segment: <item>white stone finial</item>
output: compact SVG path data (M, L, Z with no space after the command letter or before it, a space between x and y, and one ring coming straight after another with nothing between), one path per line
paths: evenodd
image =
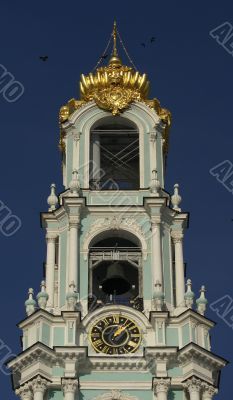
M71 193L76 196L78 195L80 187L80 185L78 177L78 172L75 168L75 170L73 170L72 175L72 179L69 186L70 186Z
M161 311L163 307L164 303L164 294L162 290L162 285L158 279L155 284L155 290L153 296L154 306L156 311Z
M202 285L200 291L200 297L196 300L197 306L197 311L202 315L206 314L205 313L208 302L205 296L205 294L206 290L204 285Z
M38 304L41 309L45 309L47 305L48 297L49 297L47 292L46 291L46 287L44 279L41 283L41 291L37 294L37 298Z
M58 199L55 192L56 186L54 183L52 185L51 183L50 189L51 187L51 192L47 200L47 202L49 206L49 207L48 211L51 212L55 210L58 203Z
M152 179L150 188L151 194L157 197L159 197L161 188L160 180L159 182L157 170L152 170Z
M185 300L185 303L186 307L191 308L192 308L194 297L194 293L192 291L192 283L191 279L187 279L187 284L186 282L187 290L184 296Z
M182 198L179 193L179 184L175 184L174 187L174 193L171 197L171 201L172 203L173 209L177 211L181 211L181 208L179 206L182 200Z
M78 297L79 296L75 289L76 286L74 281L71 281L71 283L69 285L70 290L69 291L66 296L68 310L73 311L74 311L77 303Z
M28 293L28 298L25 302L26 312L29 317L35 310L36 308L36 301L33 299L34 291L32 288L29 288Z

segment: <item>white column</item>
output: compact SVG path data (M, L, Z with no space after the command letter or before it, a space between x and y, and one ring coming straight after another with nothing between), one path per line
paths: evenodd
M49 298L48 299L48 307L53 307L54 305L54 282L55 276L54 278L55 270L55 254L56 248L55 250L55 245L57 234L47 232L46 238L47 242L47 250L46 271L46 290L48 294Z
M212 400L214 395L218 393L218 390L214 387L213 386L206 383L204 383L203 386L202 400Z
M176 287L176 307L183 307L184 305L185 283L184 268L183 251L183 242L182 244L183 235L182 233L174 232L172 234L172 238L174 243L175 249L175 265Z
M93 164L92 168L93 174L92 178L97 184L100 179L100 141L99 136L98 134L94 134L93 143Z
M79 153L80 133L78 132L73 132L73 169L71 170L75 170L79 171L80 166L79 165ZM83 179L83 171L81 171L80 170L82 179Z
M32 400L33 398L33 392L32 392L30 387L28 383L25 384L15 391L15 394L20 397L21 400Z
M47 388L47 381L39 376L38 376L31 382L31 386L33 391L33 396L34 394L33 400L44 400L44 395Z
M75 400L75 394L77 390L78 386L78 381L75 379L62 379L62 387L64 395L64 400Z
M201 388L202 386L202 381L193 377L194 378L189 379L185 382L184 386L187 390L189 392L190 400L201 400L200 395Z
M153 381L153 386L155 395L157 400L167 400L167 395L170 385L170 378L155 378Z
M69 272L68 277L69 275L68 287L72 280L75 284L76 290L78 290L78 284L77 280L78 274L78 234L79 222L79 218L74 217L70 219L69 226Z
M162 261L161 240L161 223L160 218L156 219L152 218L151 220L152 238L152 267L153 285L153 289L156 282L157 281L159 281L163 288L163 280L162 265Z

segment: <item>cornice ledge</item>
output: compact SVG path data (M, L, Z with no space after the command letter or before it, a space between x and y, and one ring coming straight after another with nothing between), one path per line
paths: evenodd
M146 347L145 350L145 357L153 357L154 359L161 360L165 360L170 361L176 358L177 357L178 347L159 347L155 346L157 347Z
M214 369L220 369L227 365L228 361L214 354L194 343L189 344L178 351L178 360L181 364L182 365L186 363L186 362L190 362L191 360L192 359L202 365L206 366L207 362L209 367L211 366Z
M65 360L65 359L81 361L85 361L87 359L87 355L88 351L87 347L67 346L56 346L52 349L54 349L56 356L59 359Z
M132 354L130 358L126 357L100 357L102 356L96 357L89 357L89 362L90 360L91 367L97 371L119 371L117 370L124 371L122 370L130 371L147 370L148 368L148 362L146 361L144 356L134 356Z
M52 362L57 360L56 354L55 354L54 350L39 342L37 342L29 348L24 351L12 360L7 363L7 367L19 370L22 368L24 368L28 365L30 365L35 361L39 360L40 361Z
M28 317L18 323L17 326L21 329L22 329L29 324L33 323L33 322L39 318L43 318L52 323L52 322L56 321L57 322L64 322L64 320L62 316L60 315L55 315L45 310L41 309L40 309L36 311Z
M169 320L172 324L172 322L177 323L181 322L187 318L192 318L199 321L201 323L207 325L211 328L213 328L216 324L215 322L211 320L191 309L188 309L176 316L170 315L169 316Z

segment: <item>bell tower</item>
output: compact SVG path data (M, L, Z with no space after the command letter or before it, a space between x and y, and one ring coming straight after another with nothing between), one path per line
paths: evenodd
M13 387L20 400L211 400L218 390L220 371L228 362L212 353L209 332L215 324L205 316L207 303L204 285L200 291L200 296L195 299L190 278L186 280L183 255L183 239L188 220L188 214L180 209L181 199L178 183L174 185L174 193L170 195L165 189L164 176L165 172L171 114L157 99L148 100L149 82L147 76L138 72L129 57L130 67L123 64L117 50L117 42L124 46L115 23L111 36L112 52L109 61L101 67L105 53L92 74L80 76L80 100L72 99L61 108L59 117L64 191L57 197L54 183L48 198L48 211L42 214L42 225L45 231L47 246L45 273L39 293L35 296L31 287L25 304L27 317L18 324L23 333L22 352L8 363L13 375Z

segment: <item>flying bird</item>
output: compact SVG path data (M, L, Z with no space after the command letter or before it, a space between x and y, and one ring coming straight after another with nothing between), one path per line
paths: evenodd
M45 56L41 56L39 57L41 61L42 60L43 62L47 61L48 57L47 55Z
M151 37L150 40L147 41L152 44L155 40L156 38L155 37ZM143 46L145 48L146 47L146 43L144 42L140 44L142 45L140 46Z

